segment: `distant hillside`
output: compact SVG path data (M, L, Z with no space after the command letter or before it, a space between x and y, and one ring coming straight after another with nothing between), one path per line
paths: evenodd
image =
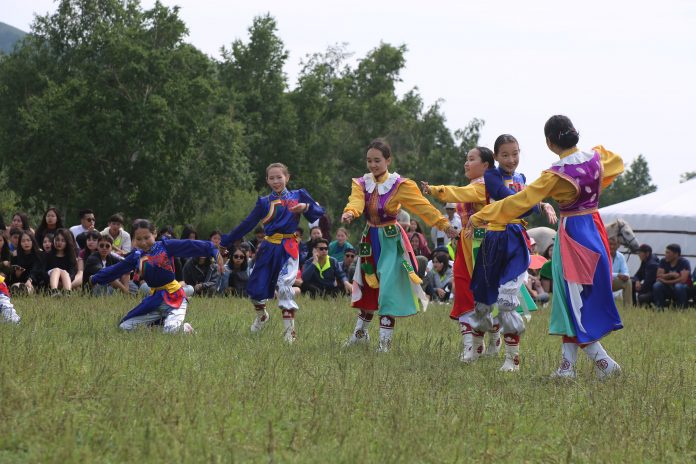
M0 23L0 50L6 54L8 54L13 51L15 43L23 38L26 34L26 33L14 27L1 22Z

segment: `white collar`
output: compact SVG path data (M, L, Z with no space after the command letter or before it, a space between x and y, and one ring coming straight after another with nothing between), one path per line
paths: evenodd
M579 150L553 163L553 166L559 166L574 165L581 164L590 160L591 160L595 153L587 153Z
M368 193L372 193L377 186L378 195L382 195L390 191L394 184L396 183L400 176L395 172L389 174L385 181L379 184L378 185L375 178L372 173L368 173L363 176L363 179L365 183L365 188Z

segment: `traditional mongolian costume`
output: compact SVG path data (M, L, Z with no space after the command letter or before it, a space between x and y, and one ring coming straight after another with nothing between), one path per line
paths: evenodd
M500 370L507 371L519 371L519 347L520 337L525 329L524 321L516 309L521 305L520 296L527 278L527 271L530 262L529 249L529 240L525 230L523 218L534 212L539 212L539 206L535 205L520 216L503 220L497 217L491 219L480 247L473 273L471 286L475 302L475 312L471 314L471 327L480 332L489 331L499 323L504 336L505 346L505 361ZM525 175L516 172L509 175L499 167L488 169L484 174L486 197L486 204L499 201L524 189L526 182ZM498 318L499 322L492 317L493 305L497 305L499 313ZM474 344L475 352L479 346ZM483 340L474 340L479 344Z
M376 311L380 319L380 351L389 351L396 317L412 316L418 311L419 301L426 307L428 299L421 287L421 279L416 275L417 263L408 237L396 218L402 206L420 217L429 225L444 231L450 227L448 220L424 198L414 182L395 173L386 172L377 178L371 173L353 179L351 195L343 213L351 213L355 219L364 213L367 223L358 248L358 259L353 283L352 306L361 310L355 329L348 343L368 340L367 327Z
M0 274L0 322L19 324L20 320L20 317L17 313L10 299L10 293L5 281L5 277Z
M562 363L554 375L562 377L574 377L578 346L582 347L587 354L595 363L596 372L601 379L621 369L618 365L606 352L598 340L613 331L623 327L613 298L611 285L612 275L607 235L597 209L601 189L609 185L615 177L623 172L623 160L617 155L599 146L588 152L572 149L562 153L560 159L538 179L520 193L491 205L474 215L474 224L483 221L504 221L517 216L548 196L559 202L561 215L552 260L554 287L550 325L550 334L563 336Z
M141 279L150 287L150 295L146 297L120 321L120 327L125 330L131 330L140 325L152 325L161 323L165 333L178 332L184 323L188 301L183 288L177 280L175 274L174 257L197 257L206 256L221 259L217 248L210 241L165 239L155 243L149 251L135 249L120 262L102 269L89 278L91 283L106 285L132 271L137 271Z
M259 197L253 211L235 229L222 237L221 245L227 247L241 239L261 222L266 236L257 249L255 257L255 264L247 284L247 292L256 310L257 315L251 327L251 332L259 332L269 317L266 308L266 301L274 297L277 285L279 307L282 311L285 329L284 334L285 340L291 343L296 339L294 320L294 313L299 308L294 299L294 292L292 286L297 276L299 265L299 246L296 232L300 219L300 213L294 213L289 210L300 203L305 203L307 207L303 214L310 223L319 219L326 212L304 189L296 190L285 190L279 193L273 192L268 196Z

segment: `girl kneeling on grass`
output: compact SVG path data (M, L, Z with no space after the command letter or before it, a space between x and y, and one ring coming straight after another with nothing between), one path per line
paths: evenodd
M266 302L275 296L276 286L278 287L278 304L282 312L284 323L284 341L291 344L296 340L294 320L295 311L299 308L295 300L293 285L297 277L299 266L299 243L295 234L302 213L309 222L317 221L324 213L324 209L303 189L291 190L286 189L290 176L286 165L279 163L272 163L266 169L266 180L272 191L269 195L258 198L256 205L247 218L229 233L222 236L221 246L228 247L256 228L258 223L262 221L265 238L260 243L256 252L254 264L247 285L246 290L256 310L256 317L250 328L252 333L259 333L270 319L266 309Z
M223 262L218 249L209 241L165 239L155 242L155 226L149 220L139 219L134 222L132 234L133 251L117 264L104 268L89 278L89 284L106 285L118 279L125 274L137 270L142 281L146 282L150 288L150 295L144 298L141 303L129 312L120 322L120 329L131 330L140 325L153 325L161 322L165 333L177 332L183 327L184 332L192 332L191 324L184 323L188 301L182 287L175 277L174 257L190 257L209 256L217 259L218 270L222 272Z

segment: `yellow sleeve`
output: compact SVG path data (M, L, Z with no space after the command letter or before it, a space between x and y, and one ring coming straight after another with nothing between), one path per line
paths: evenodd
M486 206L480 211L472 216L472 221L475 225L479 225L483 222L507 223L512 220L518 217L524 213L547 197L554 196L555 190L559 190L566 191L569 187L574 189L568 182L564 181L558 176L549 172L543 172L539 178L516 194L495 202ZM562 185L557 187L557 183Z
M422 194L414 181L407 179L400 184L396 193L389 201L386 208L393 211L397 208L399 203L408 210L422 218L427 225L431 227L435 226L440 230L446 230L449 226L449 220L427 200Z
M485 203L485 185L481 183L471 184L465 186L447 186L443 185L435 186L430 187L432 196L441 202L445 203L449 202L470 203Z
M348 202L343 211L345 213L349 212L353 214L354 218L359 218L362 214L365 206L365 202L364 191L361 185L357 181L356 179L352 179L351 192Z
M606 188L612 183L614 179L624 171L624 164L622 158L618 155L606 149L601 145L600 145L593 148L593 150L600 154L601 163L603 168L602 189Z

